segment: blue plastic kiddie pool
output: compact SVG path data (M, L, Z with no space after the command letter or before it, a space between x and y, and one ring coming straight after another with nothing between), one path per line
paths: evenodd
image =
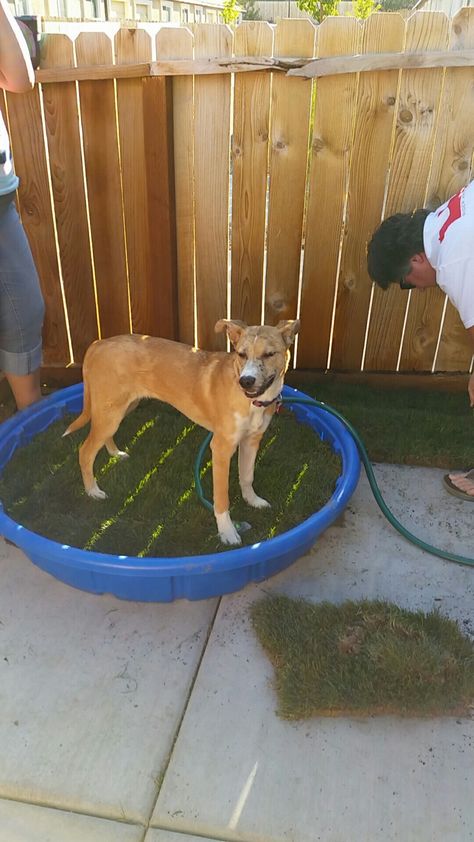
M323 532L344 509L356 487L360 472L360 459L354 440L341 422L323 409L309 404L291 404L291 398L305 398L305 394L285 386L283 392L287 405L302 422L306 423L340 455L343 467L333 495L323 508L292 529L271 539L233 550L199 556L142 558L88 551L53 541L30 531L8 516L0 502L0 533L21 548L33 563L68 585L97 594L110 593L122 599L151 602L169 602L181 598L196 600L213 597L239 590L249 583L263 580L284 569L311 548L319 534ZM83 401L83 385L79 384L57 391L37 404L17 414L0 426L0 473L17 449L29 443L31 439L67 413L80 413ZM210 517L210 528L216 528Z

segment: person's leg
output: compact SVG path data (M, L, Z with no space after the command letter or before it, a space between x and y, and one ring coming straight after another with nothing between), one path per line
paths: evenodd
M30 374L22 375L14 375L5 371L5 376L8 382L14 397L18 410L24 409L37 401L41 399L40 374L39 368Z
M44 312L44 304L36 270L26 236L13 203L6 204L0 200L0 367L4 372L14 396L18 409L24 409L41 398L40 379L40 369L42 346L41 334Z

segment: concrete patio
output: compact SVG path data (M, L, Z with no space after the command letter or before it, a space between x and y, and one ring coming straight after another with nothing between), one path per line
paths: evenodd
M277 718L271 668L249 625L248 606L265 593L283 593L315 600L386 599L412 609L438 610L459 622L464 632L474 634L474 569L436 559L408 543L385 521L374 502L364 475L344 517L321 537L311 552L278 576L233 595L195 603L181 601L169 605L123 602L109 596L95 596L69 588L35 567L20 550L0 540L0 842L198 842L204 840L255 842L463 842L474 837L472 754L473 719L319 718L293 724ZM442 489L441 470L386 466L375 468L387 503L408 528L429 542L472 557L474 506L449 497Z

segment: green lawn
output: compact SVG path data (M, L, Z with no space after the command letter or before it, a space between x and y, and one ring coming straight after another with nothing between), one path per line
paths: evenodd
M449 392L410 388L388 389L377 388L365 385L349 385L335 382L324 384L305 384L299 388L308 395L331 405L345 416L351 422L362 438L372 461L461 469L474 466L474 410L469 407L467 392Z

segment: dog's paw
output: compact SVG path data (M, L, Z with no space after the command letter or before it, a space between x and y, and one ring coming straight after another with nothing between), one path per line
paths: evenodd
M107 498L107 494L97 486L96 482L86 493L92 498L95 499L102 500Z
M240 545L243 541L234 526L232 533L228 532L225 533L219 532L219 537L222 543L226 545Z
M222 543L226 545L238 545L242 543L241 538L234 525L231 519L228 511L220 514L216 514L216 519L219 537Z
M110 443L106 443L106 447L108 452L110 456L119 459L125 459L130 457L128 453L117 448L115 445L113 447Z
M244 500L251 506L257 508L264 508L272 506L268 501L263 498L259 497L252 489L242 494Z

